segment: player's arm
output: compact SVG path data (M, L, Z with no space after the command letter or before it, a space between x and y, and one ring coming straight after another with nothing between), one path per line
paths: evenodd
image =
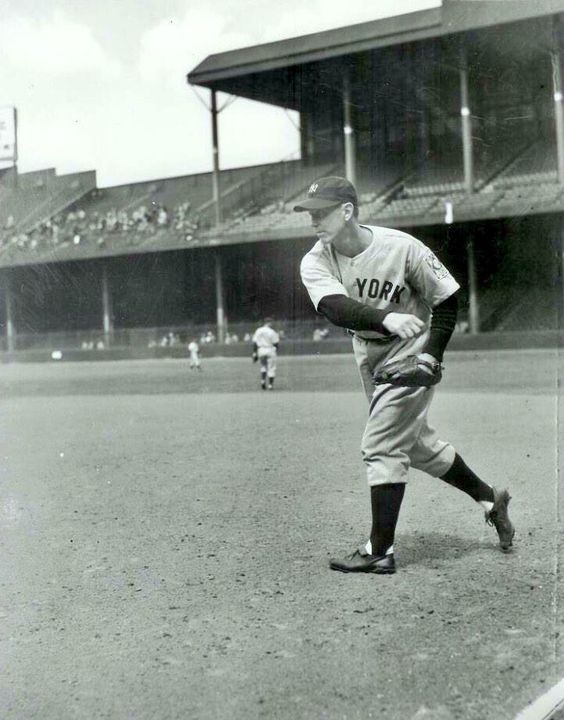
M408 249L409 267L408 280L432 310L429 339L421 354L427 360L442 361L443 354L454 330L458 311L458 292L460 288L458 283L448 270L430 249L420 242L411 242Z
M440 362L442 361L444 352L453 333L456 324L458 312L458 290L445 300L434 307L432 313L429 338L421 354L430 356Z
M414 315L373 308L341 294L323 296L316 309L335 325L357 331L376 331L388 335L396 335L402 339L414 337L420 333L424 326L424 322Z

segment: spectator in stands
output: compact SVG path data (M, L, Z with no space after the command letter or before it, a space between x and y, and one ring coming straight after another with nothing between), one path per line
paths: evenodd
M214 343L216 340L215 336L211 330L208 330L206 333L202 334L201 339L200 337L200 342L205 344Z
M322 329L318 328L315 328L313 332L313 341L318 342L318 341L322 341L324 339L328 336L329 332L327 328Z
M157 214L157 225L162 228L168 224L168 212L164 206L159 206Z

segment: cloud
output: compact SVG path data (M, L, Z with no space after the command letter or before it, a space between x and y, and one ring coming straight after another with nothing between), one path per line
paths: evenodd
M99 76L120 74L119 66L103 49L87 26L67 19L60 14L55 14L51 19L43 21L34 20L28 17L16 17L3 20L0 26L0 57L4 63L10 63L15 70L26 71L43 75L69 76L84 72L92 72Z
M163 83L170 87L186 91L186 82L185 77L188 71L210 54L244 46L253 40L249 35L238 30L230 30L228 16L207 6L194 6L187 10L182 18L163 20L144 33L140 40L140 50L138 66L141 77L154 83Z

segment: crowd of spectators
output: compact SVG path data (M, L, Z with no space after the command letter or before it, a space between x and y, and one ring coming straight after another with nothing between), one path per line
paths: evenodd
M149 341L148 347L152 348L157 347L176 347L182 345L183 341L181 335L176 332L170 331L157 340L153 340ZM209 330L205 332L202 332L199 338L199 345L205 345L214 344L218 341L213 331ZM226 332L224 340L224 344L231 344L240 342L239 336L235 333ZM252 338L251 333L246 333L243 340L245 342L250 342Z
M103 247L124 238L127 243L135 244L161 232L173 233L187 242L194 240L198 231L200 222L189 201L183 203L170 210L162 204L152 201L147 204L142 204L132 211L112 209L102 213L95 210L88 212L79 207L56 215L45 220L28 231L20 231L12 215L8 217L3 228L0 232L0 248L11 246L22 250L47 249L77 246L88 243Z

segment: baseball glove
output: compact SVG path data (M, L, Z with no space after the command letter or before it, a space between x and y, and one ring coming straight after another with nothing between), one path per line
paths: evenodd
M252 359L253 363L256 363L258 360L258 355L256 352L252 354Z
M430 362L415 355L411 355L402 359L388 363L376 371L374 375L374 382L376 385L381 384L389 384L397 386L410 387L430 387L440 382L442 375L442 366L438 361Z

